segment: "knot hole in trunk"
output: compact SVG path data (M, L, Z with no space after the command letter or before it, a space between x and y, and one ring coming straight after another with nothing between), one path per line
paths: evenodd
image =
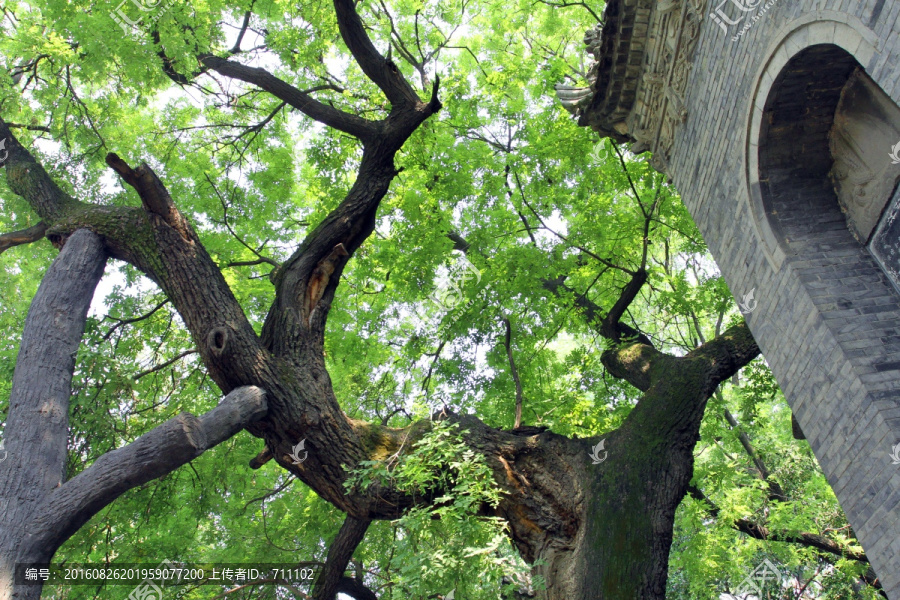
M207 337L207 344L214 355L219 356L225 351L229 338L228 329L222 326L211 329Z

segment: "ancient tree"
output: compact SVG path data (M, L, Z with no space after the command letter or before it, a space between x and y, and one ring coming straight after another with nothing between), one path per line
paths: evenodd
M291 109L350 140L360 150L355 172L339 203L307 227L302 241L285 260L274 260L245 244L259 259L223 264L214 259L196 225L178 208L182 201L148 163L124 160L125 149L107 148L103 158L110 171L140 199L140 206L97 202L79 196L79 186L50 173L25 138L42 128L0 120L6 185L41 221L27 230L3 235L3 249L46 238L59 250L34 299L24 326L6 419L5 444L10 458L0 463L0 598L36 598L40 587L12 585L11 574L15 563L50 561L59 547L92 517L128 490L171 472L243 430L258 438L259 455L250 462L255 469L273 461L347 516L329 550L315 598L332 598L338 590L360 599L377 597L360 578L345 576L346 568L372 521L395 519L414 507L439 501L445 489L414 495L383 480L368 486L348 485L353 469L410 452L432 427L431 418L390 427L391 415L380 420L351 418L342 407L329 374L327 346L329 315L345 289L345 275L374 236L383 202L401 171L395 161L414 135L442 110L440 78L427 72L428 57L405 41L390 20L390 40L374 40L352 0L335 0L329 18L358 69L382 96L376 112L352 112L316 96L318 92L352 93L333 82L303 90L265 68L242 63L242 41L255 10L247 11L232 49L215 52L198 44L186 23L177 32L150 30L157 68L173 85L202 87L203 77L245 85L255 102L274 102L272 115L245 131L258 134L279 111ZM555 265L566 257L545 255L539 294L571 306L574 318L605 341L600 361L611 377L640 391L638 402L616 429L581 438L530 425L513 343L523 322L507 314L496 321L503 331L501 348L517 390L508 403L515 420L511 430L489 425L481 417L444 408L432 419L456 424L463 444L488 465L500 502L481 506L479 515L501 517L516 548L547 587L534 593L547 600L664 598L675 511L687 493L704 498L692 481L695 449L707 403L721 385L760 354L744 323L721 328L723 311L710 339L699 338L685 353L640 327L633 314L652 285L649 273L674 268L658 242L666 237L662 211L665 183L651 174L632 181L626 157L617 149L609 160L625 182L626 207L639 225L627 256L608 258L570 241L546 220L551 209L526 196L519 172L508 162L500 193L518 213L518 233L529 252L544 252L541 235L562 239L575 251L577 264L596 264L615 292L605 307L592 300L588 289ZM131 443L104 454L73 478L66 477L71 385L75 361L95 287L109 261L127 262L154 283L182 320L205 371L224 397L216 408L198 416L183 413L154 428ZM259 332L234 293L225 273L238 266L270 266L271 302ZM439 226L430 235L478 260L491 251L484 241ZM465 135L502 156L515 154L514 139L470 133ZM828 538L791 540L842 556L847 552ZM24 83L43 58L22 59L12 80ZM761 539L780 539L748 521L743 530ZM307 457L301 462L291 457L298 440L306 440ZM472 166L456 165L446 170L466 173ZM430 356L439 359L445 341ZM215 192L226 183L209 181ZM452 46L449 35L437 46Z

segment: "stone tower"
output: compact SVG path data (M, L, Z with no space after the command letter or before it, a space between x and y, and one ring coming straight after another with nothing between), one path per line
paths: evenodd
M559 98L581 123L616 141L630 143L632 152L653 151L652 165L670 177L699 227L732 292L740 298L752 293L759 304L747 321L890 599L900 599L900 466L894 446L900 443L900 228L900 107L900 1L874 0L608 0L603 25L587 33L584 40L595 59L587 88L558 87Z

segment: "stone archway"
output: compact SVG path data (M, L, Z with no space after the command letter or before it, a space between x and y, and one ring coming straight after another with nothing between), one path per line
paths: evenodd
M900 167L888 159L900 138L895 102L900 103L900 79L893 58L900 47L900 22L883 4L852 3L827 8L817 0L766 3L767 10L735 44L733 31L716 23L702 0L608 0L603 24L584 36L588 51L595 58L585 87L557 86L559 99L583 126L631 146L632 152L653 151L653 166L672 177L735 297L754 292L759 306L745 318L838 499L890 598L900 598L900 467L892 461L892 449L900 440L900 288L889 281L893 255L877 257L877 239L900 240L900 215L894 231L892 190Z
M851 252L860 246L868 247L876 261L893 278L895 285L900 284L900 262L890 237L898 207L886 211L900 179L900 165L892 164L891 152L900 139L900 109L865 72L853 56L840 47L828 43L806 47L790 59L773 83L764 107L758 142L758 155L760 194L767 221L781 249L792 262L800 262L840 251ZM863 252L855 269L870 270L869 258ZM888 218L879 225L884 212Z

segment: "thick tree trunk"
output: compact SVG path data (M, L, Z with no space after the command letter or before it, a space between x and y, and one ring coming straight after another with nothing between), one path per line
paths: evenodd
M44 277L28 313L13 379L7 423L5 444L8 456L0 465L0 600L12 597L12 579L15 563L27 561L49 561L54 550L22 556L22 543L26 532L24 527L45 495L65 481L70 386L75 364L75 356L83 334L87 312L97 284L101 278L107 258L101 238L86 230L79 230L72 234ZM40 586L18 588L15 599L28 600L40 597Z
M600 440L569 440L547 433L536 437L533 446L540 449L509 463L511 476L519 482L520 490L501 505L501 514L509 521L513 538L526 560L536 565L532 574L544 581L547 590L537 595L543 600L659 600L665 599L668 557L673 535L674 514L692 476L692 444L674 443L653 430L631 430L623 428L605 437L606 458L601 464L593 464L590 451Z
M521 444L471 442L481 448L487 458L498 458L498 481L506 481L507 495L498 512L510 523L511 535L527 561L536 565L534 574L541 577L548 588L539 597L543 600L663 600L665 596L669 551L672 542L675 510L685 495L693 473L693 449L698 439L705 406L719 383L760 353L746 325L739 325L683 357L665 355L639 343L609 351L603 361L646 392L620 428L600 438L585 440L570 439L547 432L525 438ZM603 439L605 447L592 460L592 449Z

